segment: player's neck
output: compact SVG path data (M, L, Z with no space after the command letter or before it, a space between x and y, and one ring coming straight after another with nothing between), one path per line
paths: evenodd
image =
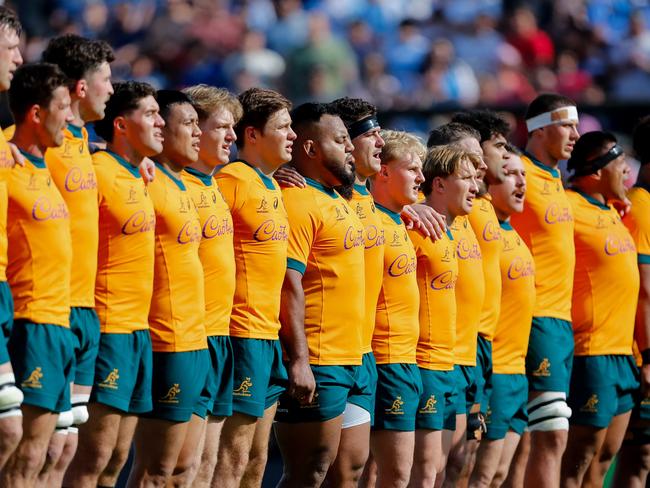
M166 156L162 153L156 157L156 161L169 171L180 179L185 165L180 164L174 161Z
M450 226L453 222L456 216L451 214L448 209L445 201L441 199L436 198L433 192L426 197L425 196L424 204L432 208L437 212L445 217L445 219L447 226Z
M35 136L35 132L32 127L29 127L25 125L16 125L15 131L11 142L15 144L20 150L33 156L40 158L44 158L47 147L39 142Z
M132 166L137 167L143 162L144 156L140 154L131 146L125 141L114 140L113 142L107 144L107 150L112 152L118 155Z
M592 185L584 181L575 181L572 186L573 189L587 195L597 201L603 204L607 204L607 199L605 195L597 185ZM581 179L584 180L584 178Z
M494 209L496 215L498 220L501 222L506 222L510 220L510 213L506 212L503 211L495 206Z
M199 159L196 163L193 163L188 166L204 174L208 175L212 175L214 171L214 166L211 166Z
M372 189L371 193L375 202L385 208L389 210L398 214L402 212L404 207L400 203L396 202L389 196L387 191L383 188L379 186L375 185Z
M71 106L71 111L73 115L73 119L70 124L80 127L84 127L86 123L81 114L80 103L80 99L72 97Z
M366 185L368 178L367 176L364 176L357 173L355 173L355 184L357 185L366 186Z
M279 165L270 163L266 161L252 148L248 147L245 147L240 150L238 154L238 158L257 168L264 174L267 176L272 176L279 166Z
M532 156L538 161L548 167L555 169L559 166L559 161L551 156L544 145L535 139L530 139L526 147L526 152Z

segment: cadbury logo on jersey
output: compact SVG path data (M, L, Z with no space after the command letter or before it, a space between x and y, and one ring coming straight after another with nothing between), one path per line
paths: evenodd
M202 233L203 238L207 239L211 239L217 237L225 235L231 235L235 232L231 222L228 218L224 218L220 221L216 215L213 214L208 217L203 226Z
M453 274L452 270L447 270L435 276L431 281L430 285L432 289L437 290L454 289L457 279Z
M277 241L287 241L288 239L287 225L276 225L275 221L271 219L268 219L261 224L255 231L253 234L253 238L258 242Z
M609 256L613 256L624 253L631 252L636 252L636 248L632 240L628 238L622 238L618 236L611 236L611 235L606 238L604 249L605 253Z
M200 242L201 236L201 232L200 225L198 220L189 220L184 223L179 232L177 238L177 242L180 244L187 244L196 242Z
M121 231L125 235L132 235L141 232L152 232L155 228L155 214L149 214L148 216L144 210L139 210L130 216L123 225Z
M84 175L83 171L78 167L74 167L67 173L64 185L67 192L74 192L86 190L93 190L97 188L97 183L93 172L89 172Z
M490 220L485 224L482 234L483 240L487 242L499 240L501 236L500 227Z
M415 257L410 257L405 254L401 254L396 258L393 261L389 266L388 270L388 274L392 277L397 277L413 273L416 271L416 261Z
M544 219L547 224L554 224L568 222L572 222L573 218L570 211L568 207L560 207L559 203L554 202L546 208Z
M361 246L365 247L365 241L363 233L363 230L357 229L356 230L353 226L349 226L346 231L343 244L345 249L348 250L356 247Z
M457 254L458 258L463 260L472 259L481 259L482 256L478 244L472 244L466 239L462 239L458 242L457 249Z
M384 230L378 230L376 226L370 225L365 228L365 249L370 249L370 248L383 246L385 243L385 239Z
M525 277L534 275L534 270L533 265L531 261L524 261L524 259L520 257L515 257L509 266L508 270L507 275L510 280L516 280Z
M53 204L47 196L40 196L35 202L32 209L32 216L35 221L43 221L59 219L65 219L69 217L68 210L64 202Z

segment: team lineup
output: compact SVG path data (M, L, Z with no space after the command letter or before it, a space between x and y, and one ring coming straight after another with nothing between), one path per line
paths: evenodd
M632 171L616 138L606 131L578 132L579 116L575 101L557 94L540 94L526 109L528 140L524 151L509 144L510 124L490 110L461 112L429 133L426 143L414 134L380 127L375 106L355 97L298 105L269 89L252 88L238 95L202 83L182 90L157 90L142 81L111 82L112 48L104 42L69 34L50 39L39 63L24 64L19 49L21 25L13 10L0 6L0 91L7 91L14 122L0 139L0 487L115 487L133 446L128 486L258 487L262 484L272 431L283 457L281 487L600 486L618 453L613 486L645 487L650 463L650 163L650 117L640 120L632 137L641 168L633 188L625 187ZM559 161L569 161L566 189L559 168ZM90 143L87 123L104 142Z

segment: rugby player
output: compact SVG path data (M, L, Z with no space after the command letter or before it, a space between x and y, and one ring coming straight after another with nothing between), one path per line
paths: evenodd
M436 240L426 237L416 230L409 231L417 256L417 273L420 302L419 320L420 330L416 351L423 387L416 418L415 452L410 484L415 487L440 486L450 450L457 420L457 376L454 370L455 358L457 307L455 289L458 278L458 263L455 238L449 229L457 218L470 214L478 189L476 173L472 160L476 155L453 147L440 146L430 148L426 156L423 167L424 182L421 187L425 197L424 205L430 206L446 218L447 231L443 238Z
M0 471L18 444L22 434L22 424L20 405L23 398L22 392L15 384L15 379L7 348L13 322L13 301L6 276L7 258L7 184L14 162L10 148L6 141L4 134L0 134L0 331ZM19 48L20 37L22 29L17 15L6 7L0 5L0 91L5 92L9 89L15 70L23 63Z
M333 187L352 187L354 180L353 148L345 125L332 106L308 102L295 109L291 114L298 137L292 164L306 180L307 188L284 188L283 195L289 218L290 232L287 270L282 295L281 318L283 325L281 331L286 350L291 382L296 371L305 376L311 375L316 387L312 390L298 390L290 384L288 392L281 398L277 416L276 435L283 456L284 473L279 486L320 486L337 453L344 413L349 395L359 391L358 375L362 369L361 337L365 303L364 266L364 228L349 205ZM344 302L350 306L342 316L339 305Z
M48 456L51 462L60 456L63 444L59 443L56 453L49 445L56 426L65 429L72 423L70 396L74 357L73 338L70 329L70 280L72 249L68 209L43 159L47 148L59 146L63 141L63 130L73 118L67 78L57 66L49 64L36 64L23 67L16 71L10 90L10 105L16 124L13 141L26 159L25 166L13 168L8 184L9 196L7 236L9 244L7 274L15 305L15 319L8 347L17 384L24 394L23 411L23 438L2 471L0 481L3 486L34 486Z
M621 446L634 404L634 394L638 386L636 365L632 352L632 346L639 289L639 275L636 249L632 237L611 202L626 200L625 182L631 170L615 137L609 133L597 131L584 134L577 141L567 167L574 172L571 177L571 189L567 193L575 221L574 239L576 252L576 262L573 287L572 318L575 342L575 349L568 403L572 411L567 447L562 460L561 484L566 487L601 486L610 464Z
M478 447L476 463L468 486L479 487L500 486L508 473L510 464L527 423L528 384L525 373L525 360L535 298L534 265L532 256L523 241L509 223L510 215L523 210L526 182L523 164L518 156L511 154L503 167L503 181L491 183L489 190L492 204L501 228L499 259L501 279L500 313L493 339L491 389L487 399L486 422L487 430Z
M234 359L233 382L233 413L224 423L213 485L228 488L239 487L244 475L261 480L266 463L269 436L279 397L286 387L287 371L282 361L282 353L278 334L279 328L280 293L286 270L287 243L289 234L287 216L280 189L272 177L274 171L291 159L293 141L297 137L291 128L290 103L285 97L271 90L253 88L244 92L238 96L244 114L235 127L238 149L238 160L227 165L216 174L217 183L229 207L233 219L236 278L234 301L230 321L230 333ZM297 388L303 389L306 381L298 379ZM307 377L307 389L314 382Z
M561 95L543 93L530 103L526 113L528 140L525 153L522 157L527 180L527 192L523 212L512 214L511 223L531 252L535 261L536 301L526 361L527 374L529 382L529 402L530 458L535 460L527 464L524 484L528 487L553 487L559 484L561 460L565 448L571 411L566 402L573 356L573 334L571 324L571 298L573 283L572 276L575 260L572 212L564 190L558 165L560 160L568 159L579 136L577 131L578 117L575 102Z
M643 117L635 127L633 135L633 143L635 154L641 165L636 183L628 193L628 198L631 203L631 210L624 217L624 223L630 231L635 242L638 255L638 265L640 277L640 288L635 330L635 342L639 352L637 361L641 386L636 398L636 406L633 411L629 427L617 460L617 466L613 483L617 486L628 486L632 488L645 488L650 466L650 164L650 117Z
M162 152L156 158L157 178L147 187L155 211L155 249L152 299L148 317L153 351L152 388L152 411L140 417L135 433L135 461L129 477L129 484L162 486L167 483L190 486L198 468L200 452L193 457L178 459L182 448L189 443L197 445L203 432L205 412L200 399L210 365L204 321L205 300L203 274L199 253L201 234L199 215L182 178L183 169L198 160L201 131L198 124L198 115L186 94L171 90L159 90L156 94L161 116L164 120Z
M93 383L95 362L99 345L100 325L95 311L94 290L97 265L98 231L97 181L88 144L88 134L84 126L88 122L99 120L103 117L107 100L113 92L110 79L111 73L109 64L114 58L111 47L103 41L91 41L75 35L64 35L50 40L42 56L42 61L58 65L73 84L70 91L74 119L65 130L63 144L47 151L45 158L54 182L61 193L70 212L70 225L72 236L73 254L70 297L71 309L70 330L74 333L75 345L75 360L71 401L72 405L73 425L66 431L58 431L68 436L64 439L57 435L52 442L65 442L65 447L59 459L55 458L45 466L52 484L60 485L64 474L76 451L78 427L88 420L88 403ZM51 452L59 449L53 446Z
M233 223L228 206L220 192L213 177L215 171L229 162L230 149L236 139L234 125L241 118L242 108L238 100L226 90L205 85L198 85L183 90L190 97L199 117L199 125L202 130L198 161L185 168L184 180L200 215L202 234L199 255L203 266L206 300L205 323L211 362L202 398L209 416L205 432L198 446L187 444L180 457L202 452L201 465L193 486L210 486L216 466L220 435L225 418L232 414L232 394L233 386L232 367L233 359L229 336L230 318L235 288L235 260L233 244Z
M371 448L377 467L377 486L405 487L409 483L415 442L416 415L422 390L422 383L416 361L416 347L418 340L419 291L417 282L415 250L400 215L405 206L417 202L421 183L425 180L422 174L422 162L426 149L418 138L405 132L393 131L382 131L382 137L385 142L381 154L381 165L379 171L371 177L371 192L380 216L382 232L385 238L384 253L384 273L376 310L375 326L372 338L372 348L376 360L378 380L376 388L374 424L371 436Z
M79 448L65 476L65 486L114 486L128 455L138 416L152 409L151 394L152 354L148 317L153 288L155 215L152 202L138 169L145 157L152 157L162 152L162 129L164 122L159 113L155 90L148 84L137 82L124 82L113 85L115 92L106 105L105 117L95 123L95 132L107 142L107 149L92 154L99 198L99 244L95 300L101 331L93 385L89 406L89 420L79 428Z

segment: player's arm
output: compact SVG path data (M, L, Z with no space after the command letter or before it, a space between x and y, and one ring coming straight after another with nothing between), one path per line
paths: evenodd
M273 176L275 180L279 183L281 187L296 187L303 188L306 186L306 182L303 176L291 165L285 164L276 170Z
M309 363L309 353L304 328L305 304L304 290L302 284L302 273L295 269L287 268L281 294L280 323L281 321L280 339L289 358L288 365L289 388L288 393L295 398L304 403L308 403L312 401L315 388L315 381Z
M637 345L643 356L643 365L641 369L641 377L642 389L645 395L650 395L650 263L646 264L639 262L640 284L639 300L637 310L635 333L635 337Z
M432 208L424 204L413 204L415 205L405 206L401 216L408 228L412 228L417 230L427 237L431 237L431 239L435 241L442 238L447 228L446 224L445 217L437 212Z
M155 164L150 158L144 157L138 168L141 175L146 185L147 184L153 181L155 177Z

